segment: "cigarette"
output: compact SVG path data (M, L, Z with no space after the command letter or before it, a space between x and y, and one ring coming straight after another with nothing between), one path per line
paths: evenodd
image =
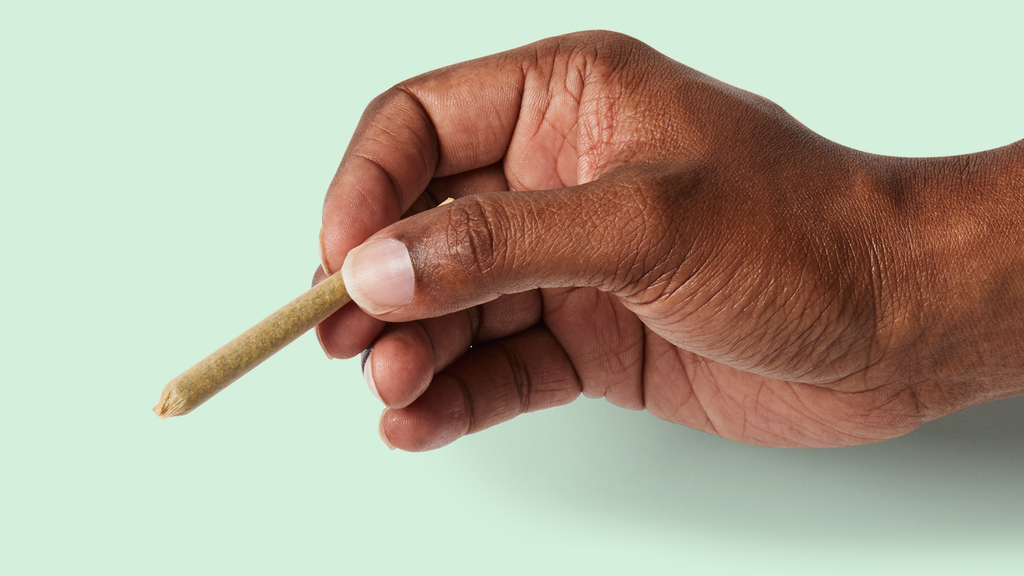
M161 418L187 414L306 332L324 320L351 300L340 273L335 273L281 308L168 383L164 388L153 411Z

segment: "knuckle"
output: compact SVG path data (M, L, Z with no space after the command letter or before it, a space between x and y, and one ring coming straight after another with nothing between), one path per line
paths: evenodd
M417 95L410 83L410 81L393 86L378 95L368 104L361 117L360 124L365 128L375 127L385 133L392 133L398 130L407 130L421 138L427 136L422 132L430 132L429 137L436 141L436 136L430 126L424 125L424 118L429 117L429 113L424 103ZM431 142L436 152L437 142Z
M607 30L590 30L569 34L563 37L569 44L579 47L593 48L595 54L607 56L627 54L646 44L631 36L618 32Z
M630 36L617 32L605 30L588 30L545 39L533 44L536 61L544 61L566 57L581 64L586 69L601 77L619 72L636 62L637 57L651 50L646 44Z
M503 265L507 256L508 226L508 216L499 203L486 201L473 195L451 205L447 215L446 242L451 260L462 272L474 274L485 274L492 273Z
M620 33L610 32L599 32L586 37L587 44L581 50L591 65L593 73L598 77L619 76L625 81L624 86L630 81L637 79L633 77L640 70L633 70L643 67L637 65L645 61L644 55L649 49L647 45L636 39Z
M382 111L400 105L409 98L409 93L398 85L394 85L379 94L371 100L364 111L363 117L363 121L367 121L375 117Z

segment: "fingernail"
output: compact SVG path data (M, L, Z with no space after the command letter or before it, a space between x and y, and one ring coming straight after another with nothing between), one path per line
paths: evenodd
M377 399L383 403L376 387L373 376L371 354L367 354L363 363L363 376L370 390Z
M322 268L327 275L332 274L328 266L327 261L325 247L323 237L324 229L322 225L319 232L319 255Z
M318 342L328 359L334 359L334 357L328 352L324 344L321 334L321 328L319 324L315 328L315 332Z
M359 246L349 252L342 267L342 272L345 284L350 294L360 307L374 315L389 312L411 302L414 294L415 275L408 250L403 242L393 239L383 239Z
M378 430L380 438L385 445L391 450L394 451L396 448L390 441L387 436L384 425L384 417L387 413L389 409L385 409L381 415Z

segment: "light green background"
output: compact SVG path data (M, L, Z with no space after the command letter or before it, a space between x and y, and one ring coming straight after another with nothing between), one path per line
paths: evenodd
M975 407L883 444L847 449L804 451L746 447L593 400L527 416L428 454L391 453L376 436L379 407L362 382L356 361L327 361L309 334L190 416L161 422L149 410L166 381L307 287L314 267L322 196L362 109L373 96L409 75L564 32L603 27L629 33L703 72L775 100L806 124L840 143L876 153L923 156L973 152L1023 138L1020 3L853 2L541 2L314 3L5 2L0 9L0 244L2 252L0 574L509 574L518 573L843 574L1019 574L1024 563L1024 398Z

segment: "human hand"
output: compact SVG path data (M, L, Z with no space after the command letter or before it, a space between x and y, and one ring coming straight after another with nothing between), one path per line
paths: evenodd
M1005 337L1020 338L1019 322L998 320L1003 310L1020 310L1019 256L998 271L979 264L962 273L949 270L1000 234L1009 235L1017 210L1003 197L973 204L995 224L966 229L957 210L978 184L1006 178L1006 151L972 156L970 180L956 159L921 160L873 156L840 146L810 131L775 104L691 70L633 39L605 31L551 38L516 50L438 70L400 84L374 100L364 113L325 200L321 245L324 270L342 273L355 301L317 327L322 347L333 357L350 357L372 345L364 373L386 407L379 426L385 442L408 451L432 449L525 412L569 403L580 393L743 442L771 446L838 446L878 441L909 432L922 422L984 400L1015 394L1021 356L1005 346ZM978 296L999 271L1005 272L998 298ZM998 356L999 374L971 358ZM960 239L955 246L944 246L948 232Z

